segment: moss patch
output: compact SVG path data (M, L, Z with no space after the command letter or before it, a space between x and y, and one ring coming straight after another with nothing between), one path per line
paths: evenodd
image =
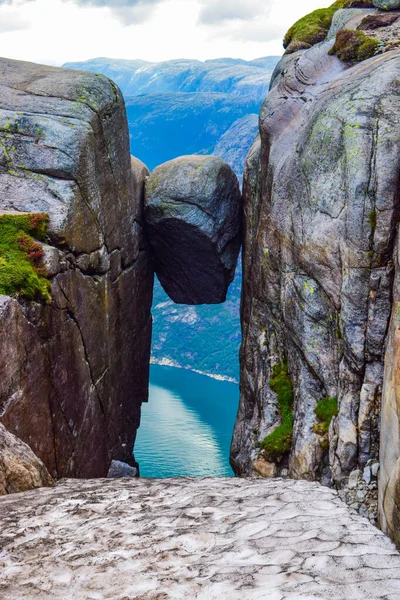
M293 52L302 47L309 47L326 39L329 30L336 11L342 8L366 8L373 7L373 0L336 0L330 7L316 10L303 17L299 20L289 29L284 38L283 45L289 52Z
M326 397L318 402L314 412L319 422L314 428L314 432L322 436L327 434L333 417L338 414L338 401L337 397L332 398Z
M375 231L377 224L377 215L376 211L371 211L368 216L368 220L372 231Z
M282 423L269 435L261 443L260 447L267 459L272 460L279 458L290 451L293 431L293 408L294 398L292 384L288 372L288 366L286 361L277 364L273 367L271 380L269 382L270 387L277 395L277 399Z
M10 214L0 215L0 294L7 295L17 295L30 300L37 299L48 303L50 299L51 285L45 276L45 271L42 265L43 250L41 244L35 240L44 240L46 234L48 222L48 216L41 213L34 213L30 214Z
M362 61L374 56L379 46L379 41L366 35L366 34L361 31L347 30L345 29L338 32L335 43L329 53L330 54L336 54L341 61Z

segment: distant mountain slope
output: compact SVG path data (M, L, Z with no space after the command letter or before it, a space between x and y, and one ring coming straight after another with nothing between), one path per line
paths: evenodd
M242 119L259 111L260 102L252 98L238 97L227 94L202 92L200 93L176 93L143 95L126 97L126 103L132 153L139 158L152 170L155 166L181 155L194 154L212 154L221 141L222 136L228 132L234 123L240 122L245 127L248 120L243 123ZM254 138L254 120L252 118L249 132L250 138L247 144L241 135L242 144L238 150L240 155L236 162L242 170L249 146ZM225 152L225 147L221 144L220 151ZM229 143L229 136L225 140L225 145Z
M258 115L261 104L267 93L270 79L279 57L267 57L249 61L226 58L202 62L194 60L177 60L158 63L100 58L81 63L66 63L65 67L99 72L111 78L118 84L125 96L132 154L138 157L152 170L155 166L181 155L194 154L214 154L226 160L233 168L241 182L246 156L258 130ZM211 374L238 379L239 375L238 355L240 342L240 323L241 265L239 265L235 279L230 288L227 302L217 306L176 306L167 296L157 280L154 289L153 315L154 319L152 357L157 362L168 361L178 365Z
M166 295L157 279L155 281L154 296L152 312L153 316L153 335L152 358L159 363L165 361L184 367L219 376L239 380L239 365L238 356L241 337L240 320L240 305L242 270L239 264L236 276L230 287L226 303L218 305L188 306L176 305Z
M125 96L159 93L194 92L215 92L255 98L261 102L267 94L269 81L279 57L267 57L249 61L238 59L226 58L204 61L181 59L155 63L138 60L127 60L103 58L96 58L88 61L66 63L64 67L101 73L109 77L116 82Z
M245 161L248 151L253 143L258 132L259 114L249 114L234 122L228 130L221 136L212 153L226 161L233 169L236 173L240 182L242 181Z

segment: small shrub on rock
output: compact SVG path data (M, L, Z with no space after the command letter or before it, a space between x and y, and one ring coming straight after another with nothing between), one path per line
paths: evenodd
M338 32L335 43L329 53L332 55L336 54L341 61L362 61L374 56L379 46L379 42L373 38L370 37L361 31L347 30L345 29Z
M290 451L293 431L293 406L294 400L293 389L290 377L288 373L288 366L286 361L274 365L272 372L272 376L269 382L270 387L277 395L278 405L281 417L281 424L269 435L264 439L260 446L261 449L268 460L278 459Z
M294 43L299 43L308 44L310 47L320 42L325 40L331 25L335 12L340 9L345 8L373 8L373 4L372 0L336 0L330 7L316 10L303 17L299 20L289 29L284 38L283 45L286 50L288 54L296 51L294 48ZM296 46L297 50L303 48Z
M314 412L319 422L315 425L314 432L320 435L324 435L328 433L331 422L334 416L338 415L338 401L337 397L331 398L327 396L318 402Z

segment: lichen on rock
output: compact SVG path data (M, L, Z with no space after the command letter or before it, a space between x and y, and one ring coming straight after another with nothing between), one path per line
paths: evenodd
M293 401L294 403L293 389L289 374L287 361L274 365L269 383L270 387L276 394L281 420L281 424L261 442L260 449L264 455L269 461L280 458L290 452L292 440L293 426Z
M338 401L337 397L332 398L326 397L318 401L317 405L314 411L318 421L314 428L315 433L323 436L327 434L331 423L333 418L338 415Z

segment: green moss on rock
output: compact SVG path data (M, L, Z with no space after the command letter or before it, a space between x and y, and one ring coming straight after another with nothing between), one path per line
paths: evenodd
M337 397L329 398L328 396L318 402L314 412L319 422L314 428L314 432L322 436L328 433L331 422L334 416L338 415L338 401Z
M286 361L277 364L273 367L271 380L269 382L270 387L277 395L278 405L281 417L281 424L269 435L261 443L260 447L267 459L272 460L279 458L290 451L293 431L293 406L294 400L293 389L290 377L288 373L288 366Z
M375 231L377 224L377 214L375 210L369 213L368 218L369 223L372 230L373 231Z
M48 216L42 213L33 213L31 214L8 214L0 215L0 294L7 295L17 295L29 300L37 299L46 302L50 301L51 284L46 278L42 263L43 251L42 246L37 240L44 240L46 234L48 222Z
M309 46L310 47L320 42L325 40L331 25L334 16L337 10L344 8L372 8L373 4L372 0L338 0L329 7L316 10L303 17L299 20L289 29L284 38L283 45L286 50L290 53L302 48Z
M379 41L366 35L364 32L344 29L338 32L335 43L329 53L333 55L336 54L341 61L362 61L374 56L379 46Z

